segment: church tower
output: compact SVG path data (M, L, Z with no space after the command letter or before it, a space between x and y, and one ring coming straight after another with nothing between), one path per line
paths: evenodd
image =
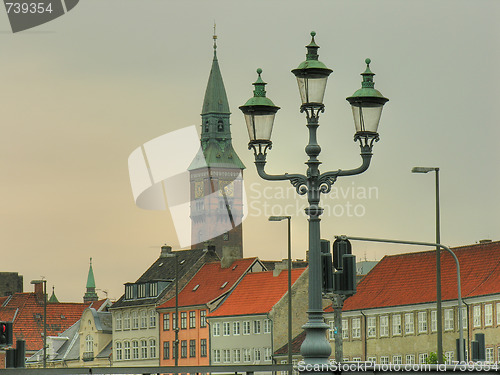
M243 171L245 167L233 148L231 138L230 112L227 97L218 62L216 51L216 41L217 37L214 32L214 56L203 103L201 117L201 145L198 153L189 168L190 175L191 217L191 238L192 248L203 248L207 245L213 245L218 255L222 258L222 248L227 248L237 258L243 258L242 241L243 191Z
M98 301L98 297L95 291L96 287L95 286L95 282L92 265L92 258L90 258L90 264L87 281L86 288L86 292L83 297L84 303L92 302L93 301Z

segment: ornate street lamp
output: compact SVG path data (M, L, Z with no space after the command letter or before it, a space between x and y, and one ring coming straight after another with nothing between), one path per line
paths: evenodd
M348 176L360 174L368 169L371 160L373 143L379 139L378 126L383 105L389 100L374 89L373 74L369 68L370 59L366 59L367 67L363 75L362 88L347 99L353 108L356 131L354 139L360 141L362 164L357 169L332 171L320 173L318 156L321 150L316 135L319 124L319 113L324 111L323 99L328 77L332 71L319 61L317 51L319 47L314 41L315 33L311 32L312 39L310 44L306 46L307 50L306 60L291 72L297 77L302 103L300 112L305 112L309 131L309 142L305 149L309 159L306 163L308 167L305 175L295 174L270 175L265 172L267 152L272 147L271 134L275 115L279 108L265 96L265 84L261 77L262 69L256 70L259 76L255 84L254 96L239 108L244 113L250 139L249 148L254 151L256 168L260 177L267 180L289 180L299 195L307 195L309 206L304 210L309 217L309 295L308 321L303 327L307 334L300 350L306 365L327 365L332 350L326 338L327 325L324 321L322 303L322 279L320 237L320 216L324 210L319 207L320 194L330 192L332 186L339 176Z

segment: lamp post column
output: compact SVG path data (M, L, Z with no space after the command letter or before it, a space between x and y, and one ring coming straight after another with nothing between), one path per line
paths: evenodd
M442 363L443 355L443 340L442 313L442 306L441 283L441 269L440 254L441 250L438 245L436 248L436 288L437 310L437 328L438 332L437 339L437 364ZM439 244L441 243L440 238L440 213L439 190L439 168L435 168L435 175L436 211L436 243Z

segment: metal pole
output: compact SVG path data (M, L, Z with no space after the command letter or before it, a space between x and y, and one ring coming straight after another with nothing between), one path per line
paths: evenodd
M437 311L437 362L438 364L442 363L443 357L443 338L442 315L442 306L441 283L441 272L440 251L440 247L436 245L436 289ZM435 178L436 186L435 184L436 204L436 242L438 245L441 241L440 236L440 213L439 190L439 168L435 168Z
M454 259L456 264L457 274L457 282L458 304L459 332L459 339L460 343L459 352L461 361L465 361L464 349L463 342L464 344L463 331L462 308L461 284L460 275L460 268L458 259L452 250L443 244L423 242L382 239L359 237L335 236L337 238L341 237L345 239L352 240L375 242L390 243L413 245L427 246L438 247L443 249L447 251L452 255Z
M291 365L292 363L292 295L291 284L292 286L291 277L292 264L291 251L291 217L289 216L287 217L288 223L288 282L288 364ZM293 373L289 372L290 375Z
M47 346L46 342L47 338L47 326L46 322L47 308L46 287L46 280L43 280L44 287L43 290L44 310L43 329L44 334L43 341L43 368L46 368L46 361L47 357L46 352Z
M334 322L336 329L334 332L335 350L335 360L337 363L341 363L343 359L343 348L342 325L342 312L343 304L345 297L344 295L334 295L332 299L332 306L334 313Z
M175 263L176 261L175 268L175 317L176 315L175 324L175 364L176 368L178 366L179 350L178 351L179 343L179 339L178 335L179 331L179 327L178 294L178 260L178 255L176 252L175 257Z

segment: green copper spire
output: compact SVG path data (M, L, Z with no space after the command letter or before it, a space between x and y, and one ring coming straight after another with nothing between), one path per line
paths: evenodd
M206 90L202 110L202 115L211 113L230 114L229 106L225 89L216 54L217 45L216 43L217 37L214 32L213 41L214 39L214 55L212 65Z
M54 289L55 289L53 285L53 287L52 294L49 300L48 299L48 303L59 303L59 302L55 294Z
M86 288L86 292L84 295L84 302L98 301L98 297L95 291L95 282L92 265L92 258L90 258L90 263L87 281Z

